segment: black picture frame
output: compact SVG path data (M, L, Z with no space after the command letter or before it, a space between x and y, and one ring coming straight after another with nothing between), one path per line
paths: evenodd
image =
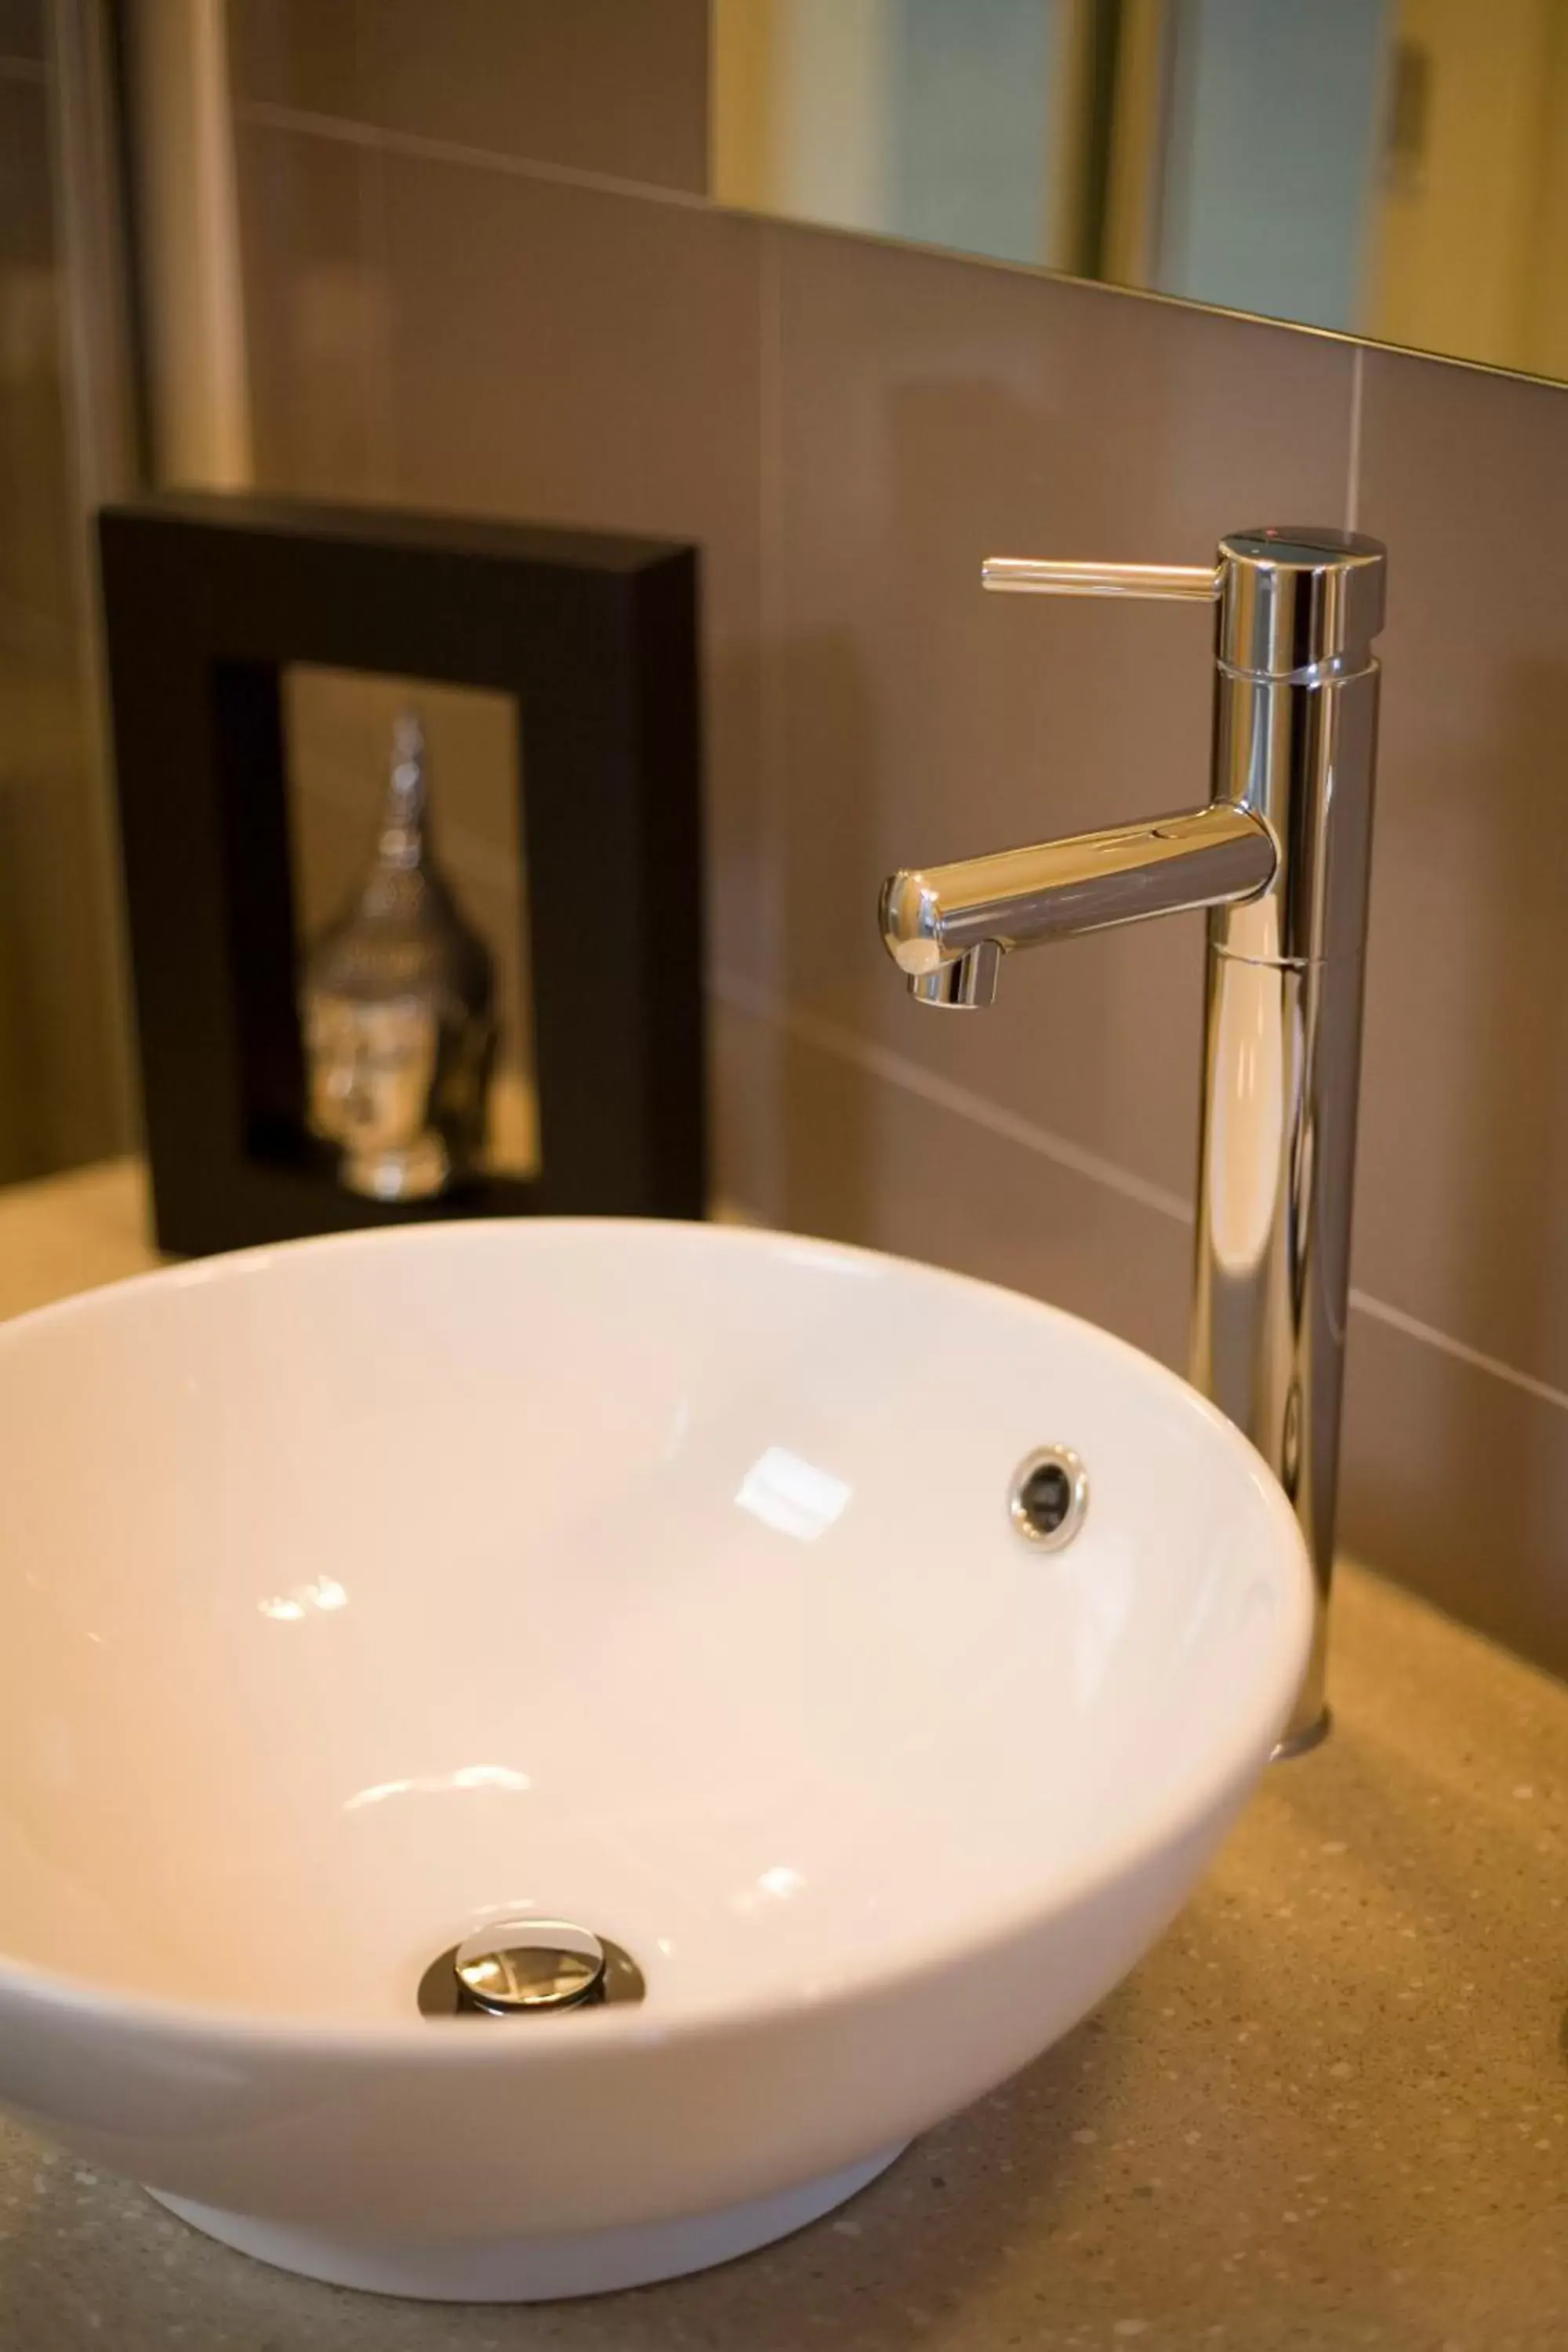
M102 509L98 518L101 588L148 1153L159 1245L186 1255L431 1216L553 1213L701 1217L706 1206L700 749L697 661L698 552L689 546L591 532L242 496L176 494ZM291 663L420 677L500 691L516 702L542 1171L535 1178L490 1178L437 1202L384 1205L347 1193L307 1130L280 674Z

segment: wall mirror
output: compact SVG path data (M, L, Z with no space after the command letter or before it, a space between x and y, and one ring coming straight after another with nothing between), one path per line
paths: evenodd
M713 192L719 200L776 215L875 232L1568 381L1568 0L714 0L711 70Z

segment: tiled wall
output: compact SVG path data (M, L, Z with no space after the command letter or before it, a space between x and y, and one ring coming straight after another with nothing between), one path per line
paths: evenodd
M268 486L690 536L706 549L714 1077L721 1192L758 1216L937 1259L1051 1296L1179 1362L1184 1352L1200 1021L1202 930L1196 919L1096 937L1010 966L995 1013L969 1020L918 1013L884 963L872 915L885 869L1193 803L1205 784L1209 626L1201 612L982 599L977 565L994 550L1193 562L1227 528L1269 520L1359 521L1393 549L1344 1473L1347 1545L1531 1652L1568 1668L1568 989L1558 948L1568 867L1568 394L988 266L718 214L702 204L690 99L668 101L679 133L649 161L649 128L625 93L651 65L584 34L567 107L552 104L539 0L460 0L433 56L415 4L235 0L258 463ZM580 19L663 26L657 66L700 90L696 0L641 9L598 0ZM510 74L535 77L528 108L500 100Z
M42 0L0 0L0 1182L42 1174L123 1148L126 1140L113 962L100 893L103 862L93 758L83 693L84 537L72 479L65 309L51 142L51 86Z

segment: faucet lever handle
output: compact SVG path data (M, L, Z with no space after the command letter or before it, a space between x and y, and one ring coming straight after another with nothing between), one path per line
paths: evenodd
M986 590L1002 593L1204 602L1216 602L1221 591L1221 567L1113 564L994 556L984 560L981 583Z

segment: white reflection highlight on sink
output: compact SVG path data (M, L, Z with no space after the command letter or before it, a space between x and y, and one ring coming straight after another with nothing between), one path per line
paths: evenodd
M259 1613L272 1621L283 1622L301 1622L311 1612L331 1613L346 1607L349 1596L342 1584L331 1576L322 1576L310 1581L297 1585L287 1592L262 1600L257 1603Z
M482 1789L496 1789L519 1793L529 1792L534 1785L530 1776L507 1766L480 1764L460 1768L449 1773L426 1775L388 1780L364 1788L344 1801L343 1811L353 1811L405 1795L442 1794Z
M762 1914L774 1904L785 1901L801 1891L806 1883L802 1874L788 1865L774 1865L759 1874L753 1885L732 1897L732 1909L742 1916Z
M767 1527L804 1542L816 1541L840 1519L854 1495L851 1484L807 1462L787 1449L777 1445L769 1447L748 1470L735 1496L736 1504Z

